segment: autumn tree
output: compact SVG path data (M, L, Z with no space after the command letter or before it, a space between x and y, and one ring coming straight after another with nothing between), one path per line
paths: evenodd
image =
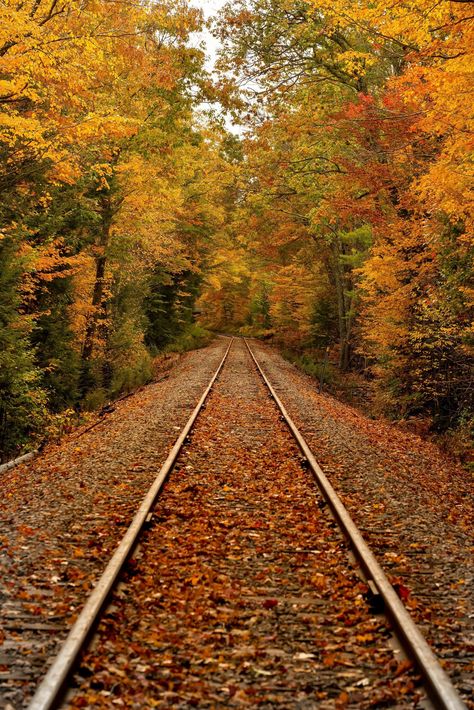
M467 99L472 81L474 26L470 2L351 3L346 0L238 0L225 6L214 27L222 42L219 80L216 85L204 69L203 54L189 39L202 23L201 13L184 0L141 3L35 0L20 4L5 0L0 7L0 237L1 447L4 456L36 436L64 409L96 406L151 377L153 356L192 323L196 310L207 327L275 338L283 346L325 357L326 349L342 371L354 369L374 381L381 409L395 415L428 414L440 429L467 418L472 404L472 107ZM217 116L202 107L219 101L242 123L242 136L230 136Z
M279 330L296 343L295 333L317 333L320 343L331 342L336 329L340 368L361 367L374 378L393 414L430 411L442 427L469 411L472 288L468 285L472 234L472 110L465 98L472 82L472 17L468 3L399 3L388 9L384 3L250 1L227 4L217 27L224 44L221 68L233 73L236 90L242 87L249 107L241 119L249 127L245 143L251 172L246 203L260 249L272 263L273 282L286 283L275 291L275 315L287 311L298 290L316 272L318 285L308 288L315 308Z
M154 289L164 289L170 281L176 284L175 335L190 319L208 241L220 218L219 200L223 169L219 151L223 133L211 133L197 117L196 106L214 89L203 67L203 53L189 45L189 35L200 27L201 13L180 0L138 5L106 2L41 2L17 4L7 1L1 7L0 151L3 165L0 169L2 275L6 289L2 331L11 362L7 372L18 372L18 378L4 377L0 391L3 425L13 433L3 444L3 452L22 444L28 435L45 428L52 412L79 405L85 395L94 405L151 377L151 355L145 342L159 325L151 322L147 298ZM39 417L27 417L21 401L26 401Z

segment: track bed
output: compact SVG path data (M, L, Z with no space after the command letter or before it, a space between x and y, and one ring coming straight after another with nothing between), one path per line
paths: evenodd
M402 654L386 617L374 608L372 594L314 479L324 475L305 443L300 440L301 452L263 379L267 370L281 389L283 367L272 352L257 346L257 356L265 364L261 376L244 340L235 339L222 360L229 341L222 340L173 372L167 385L148 388L101 428L84 434L77 470L68 475L61 466L48 467L43 459L13 476L23 497L9 507L20 514L10 520L16 546L5 538L3 556L14 575L6 585L3 693L7 709L27 706L32 691L60 646L78 611L85 608L32 703L34 710L56 707L202 708L255 706L266 708L311 708L430 707L426 694L428 687L437 707L453 710L465 707L420 636L422 650L416 667ZM118 581L95 625L94 620L105 600L99 593L118 553L98 581L152 481L151 489L123 540L134 538L112 573ZM287 386L284 393L299 417L298 401L315 402L317 409L306 412L313 440L320 411L324 427L329 419L326 400ZM401 524L391 524L386 543L383 522L375 529L372 518L368 534L378 556L383 558L388 546L392 555L383 561L388 570L394 555L403 550L403 537L395 547L394 529L401 532ZM405 577L396 577L395 588L422 624L431 618L429 607L407 594ZM163 469L167 443L175 438L218 362L222 362L183 433ZM359 507L380 509L376 470L368 496L362 484L357 491ZM91 617L91 643L78 642L78 630L95 596L101 602ZM105 450L119 447L118 471L110 475L113 459L104 466L93 444L94 440ZM27 509L27 484L21 486L21 472L34 481L37 511ZM74 439L45 460L67 461L74 449ZM70 642L76 636L74 656L81 651L74 675L69 674ZM74 474L79 476L74 498L69 510L62 494L74 489ZM341 424L349 442L356 440L342 411ZM397 634L419 633L408 618L408 632L396 621ZM467 689L470 677L465 665L460 680L461 693ZM375 567L368 567L382 594L384 582ZM386 601L391 608L390 595L407 615L389 582ZM349 507L353 506L337 476L333 476ZM67 693L59 693L58 677L65 678ZM451 595L461 611L465 597ZM367 440L360 436L362 451L370 448ZM108 484L115 483L107 505ZM154 510L143 529L147 510ZM458 639L450 652L459 654ZM125 468L125 486L119 474Z
M196 707L237 706L247 703L265 707L334 707L336 702L361 707L388 700L410 708L416 695L413 681L389 649L385 622L371 613L363 595L368 591L349 564L346 544L327 511L309 472L302 467L301 455L256 372L243 342L236 340L222 374L159 501L151 528L147 531L104 620L76 678L81 690L70 698L71 707L109 707L114 697L125 707Z

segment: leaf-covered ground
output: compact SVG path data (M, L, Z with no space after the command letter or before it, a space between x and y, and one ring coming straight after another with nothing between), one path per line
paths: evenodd
M469 707L474 707L474 582L473 532L474 508L472 476L450 460L434 445L384 422L371 420L356 410L327 395L318 395L314 381L291 366L271 348L255 343L255 350L275 388L308 441L322 466L411 612L424 631Z
M207 348L185 355L166 380L149 386L122 402L93 429L73 433L58 446L50 446L36 461L1 474L0 529L0 707L20 708L26 703L39 679L44 673L51 654L57 651L95 579L99 576L167 455L168 451L196 404L224 353L229 340L221 339Z
M257 706L266 708L413 707L418 696L408 665L391 652L384 620L371 614L365 598L367 589L350 566L346 546L315 489L311 475L302 467L300 453L254 368L242 340L235 342L227 365L158 504L154 520L111 603L99 633L75 680L82 687L70 702L72 707L180 708Z
M108 611L101 633L77 677L81 691L69 701L73 707L201 707L240 706L320 708L415 707L420 692L406 664L390 651L384 621L370 614L364 597L365 587L348 564L347 549L329 516L274 405L252 367L242 342L236 341L230 359L159 502L153 523ZM219 340L210 348L187 355L166 381L151 386L119 404L102 424L78 437L75 433L31 464L3 474L0 528L0 584L3 630L0 634L0 706L22 708L107 560L224 352L226 341ZM315 384L263 345L256 349L283 399L409 607L424 629L469 705L472 685L472 506L466 474L442 457L435 447L383 423L370 420L332 398L315 394Z

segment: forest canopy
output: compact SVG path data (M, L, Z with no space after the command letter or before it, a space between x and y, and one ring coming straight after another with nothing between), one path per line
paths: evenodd
M106 0L0 0L0 456L4 459L36 444L81 410L94 408L152 379L156 354L183 341L197 343L204 329L266 337L313 366L314 372L355 373L371 388L374 412L395 417L425 416L434 430L468 431L472 421L472 314L474 2L463 2L311 0L240 0L229 2L211 24L222 45L216 72L210 75L195 35L203 27L203 13L187 0L129 3ZM229 112L240 129L233 133L222 120L222 111Z

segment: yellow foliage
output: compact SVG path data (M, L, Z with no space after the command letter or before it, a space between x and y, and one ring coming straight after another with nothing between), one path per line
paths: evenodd
M164 33L177 22L182 36L194 28L198 17L198 11L184 12L181 6L178 21L173 11L173 0L168 5L108 3L100 0L85 3L79 0L68 0L60 5L42 0L19 4L13 0L3 0L0 6L0 126L4 143L16 151L15 160L21 159L17 151L33 158L51 161L51 180L70 183L76 180L81 170L81 152L102 141L118 141L135 135L148 110L142 99L142 91L152 87L173 88L181 73L170 49L154 47L154 32L159 29Z

